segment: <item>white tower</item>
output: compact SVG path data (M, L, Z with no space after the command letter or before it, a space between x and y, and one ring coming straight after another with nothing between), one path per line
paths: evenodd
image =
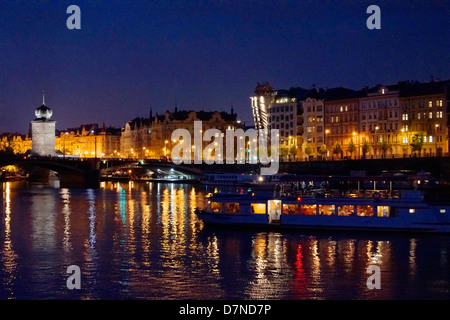
M43 93L43 103L40 107L35 110L36 120L31 121L32 135L32 149L31 154L38 156L56 156L55 147L55 137L56 121L50 120L52 114L52 110L48 108L45 104L45 96Z

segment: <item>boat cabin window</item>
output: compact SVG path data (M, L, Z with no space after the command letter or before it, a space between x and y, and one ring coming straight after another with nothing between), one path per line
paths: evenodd
M225 208L225 212L228 213L238 213L240 210L239 203L231 202L233 203L226 203L224 204Z
M367 205L359 205L361 206L357 206L357 215L360 216L373 216L374 214L374 210L373 206Z
M317 211L317 205L313 204L315 205L303 205L301 206L302 210L302 214L307 215L316 215Z
M378 206L377 209L377 216L380 217L389 217L391 213L390 211L391 211L389 206Z
M254 214L265 214L266 212L266 204L264 203L251 203L251 212Z
M354 206L352 205L341 205L343 206L338 206L338 215L341 216L349 216L353 215L354 211Z
M296 204L283 204L283 214L286 215L296 215L300 214L300 206Z
M218 213L216 212L221 212L222 210L222 204L217 202L211 202L211 209L212 211Z
M334 215L335 213L335 205L319 205L319 214L322 215Z

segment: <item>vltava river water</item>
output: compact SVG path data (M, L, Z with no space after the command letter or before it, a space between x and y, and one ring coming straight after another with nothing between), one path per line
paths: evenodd
M307 231L285 231L212 229L204 227L194 214L194 208L205 206L205 196L211 189L199 185L181 184L125 183L102 183L101 189L64 189L18 182L3 183L0 222L0 299L450 299L450 237L380 234L334 233ZM67 266L78 265L81 271L81 289L67 289ZM366 283L370 274L366 272L369 264L380 267L380 289L369 289Z

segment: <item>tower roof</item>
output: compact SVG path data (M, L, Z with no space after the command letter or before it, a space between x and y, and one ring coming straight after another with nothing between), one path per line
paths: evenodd
M45 95L43 92L43 98L42 105L39 107L35 109L35 115L37 119L44 120L48 120L51 118L52 114L52 110L45 105Z

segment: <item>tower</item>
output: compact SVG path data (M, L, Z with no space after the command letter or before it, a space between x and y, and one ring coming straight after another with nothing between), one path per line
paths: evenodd
M32 143L32 147L31 154L38 156L56 156L55 147L55 137L56 121L50 120L52 114L52 110L45 105L45 96L43 93L43 101L41 106L35 109L35 113L36 119L31 122Z

